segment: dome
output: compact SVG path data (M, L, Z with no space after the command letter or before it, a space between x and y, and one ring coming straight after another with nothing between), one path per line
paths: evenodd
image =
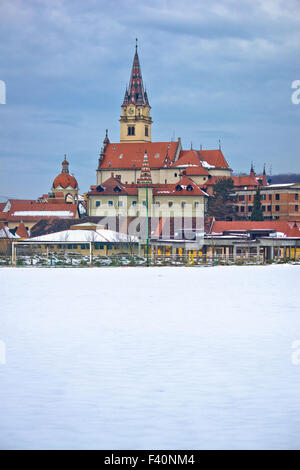
M54 189L55 189L60 186L61 188L65 189L69 187L73 187L71 188L76 189L78 188L78 184L76 178L73 176L67 173L61 173L55 178L52 185Z
M66 154L62 163L62 170L60 174L54 179L52 187L54 189L60 187L64 189L70 187L74 189L78 189L78 185L77 181L74 176L70 175L69 172L69 163L66 159Z

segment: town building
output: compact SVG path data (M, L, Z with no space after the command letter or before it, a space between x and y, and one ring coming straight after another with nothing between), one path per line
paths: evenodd
M85 203L82 197L78 195L78 183L74 176L69 174L69 164L65 157L62 163L62 170L60 174L56 176L52 184L51 191L36 199L16 199L10 198L4 203L0 203L0 222L4 223L14 234L18 229L19 225L23 223L26 230L29 234L31 229L40 219L67 218L74 219L78 218L86 213Z
M136 47L129 84L129 88L126 88L124 99L121 106L120 129L120 142L114 143L110 142L107 130L100 153L97 172L97 185L101 185L110 177L112 172L120 178L124 184L137 184L140 177L145 153L147 154L149 167L151 171L152 184L173 184L178 182L181 174L193 179L195 183L200 185L206 182L213 176L223 176L227 177L231 175L231 170L223 154L220 145L217 150L209 150L197 149L183 150L180 137L177 141L157 142L152 142L152 127L151 108L146 90L144 88L138 52Z

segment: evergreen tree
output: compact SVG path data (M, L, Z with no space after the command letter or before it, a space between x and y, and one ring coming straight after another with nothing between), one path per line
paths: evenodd
M261 205L261 200L260 189L258 188L254 197L253 210L252 209L251 220L254 221L262 221L264 220L263 213Z
M209 198L208 205L208 216L213 216L217 220L232 220L235 218L234 203L237 197L233 195L234 189L234 183L232 178L220 178L213 186L213 195Z

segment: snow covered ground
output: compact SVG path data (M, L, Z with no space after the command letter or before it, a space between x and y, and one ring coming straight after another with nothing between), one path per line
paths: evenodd
M299 289L300 266L287 265L274 266L241 266L202 268L195 267L75 269L0 268L1 309L0 324L0 340L6 345L6 364L0 365L0 447L12 449L48 448L149 449L240 449L300 449L300 366L292 363L292 342L300 340Z

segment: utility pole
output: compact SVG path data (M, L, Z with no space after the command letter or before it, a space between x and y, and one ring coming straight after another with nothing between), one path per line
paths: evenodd
M148 183L146 186L146 212L147 230L147 243L146 247L147 253L147 267L149 267L149 219L148 202L149 202L148 197Z

